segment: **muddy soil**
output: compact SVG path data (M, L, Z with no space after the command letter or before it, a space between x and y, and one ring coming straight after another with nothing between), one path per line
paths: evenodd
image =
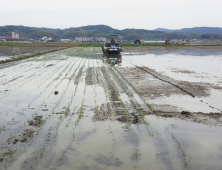
M43 116L38 116L34 117L34 119L29 121L28 122L29 125L32 126L39 127L44 123ZM43 109L42 108L42 110L43 110Z

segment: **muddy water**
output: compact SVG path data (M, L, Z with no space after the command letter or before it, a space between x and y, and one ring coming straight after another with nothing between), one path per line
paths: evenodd
M221 128L173 119L166 119L155 116L149 116L151 111L144 101L144 99L130 83L127 77L123 77L117 68L124 66L124 60L111 65L102 57L101 48L71 48L62 51L46 54L37 58L25 60L9 67L2 68L0 78L0 114L2 118L0 122L1 129L0 134L0 169L42 169L63 169L67 170L76 169L165 169L219 169L222 165L220 161L221 156ZM189 102L184 99L184 103ZM165 101L155 101L160 103Z

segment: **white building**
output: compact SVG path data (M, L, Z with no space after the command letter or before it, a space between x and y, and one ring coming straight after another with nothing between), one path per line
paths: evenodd
M94 39L100 42L106 42L106 38L102 37L97 37Z
M38 40L41 41L46 42L52 40L52 38L48 38L47 36L43 36L43 37Z
M15 32L12 32L12 38L16 38Z
M75 37L75 41L80 42L88 42L92 41L93 37Z
M75 41L80 42L89 42L94 41L105 42L106 40L106 38L100 37L92 38L94 37L75 37Z
M12 38L19 39L19 33L12 32Z
M49 39L45 36L43 37L42 38L43 41L47 41Z
M61 39L60 42L71 42L71 40L69 39Z
M19 33L16 33L15 36L16 39L19 39Z

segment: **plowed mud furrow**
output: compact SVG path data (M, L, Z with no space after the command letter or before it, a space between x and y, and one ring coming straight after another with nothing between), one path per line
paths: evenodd
M120 95L120 97L125 106L126 110L127 108L128 113L133 114L135 114L137 112L133 105L132 104L130 100L130 94L128 97L127 94L125 91L125 89L118 79L114 76L112 72L108 72L111 79L112 81L113 79L112 83L116 88L116 89Z
M92 67L88 68L88 69L86 81L87 85L93 85L93 71L92 73L93 68Z
M144 102L133 88L130 82L125 79L121 74L121 73L116 70L116 68L113 68L109 67L112 69L112 73L114 74L116 79L122 87L130 99L130 101L135 109L139 112L139 111L143 110L146 114L150 114L152 112Z
M118 94L117 96L116 92L109 79L107 76L108 76L105 70L105 67L102 67L101 69L104 79L105 79L108 90L108 95L111 102L111 107L113 108L114 114L115 115L125 115L124 111L123 110L122 108L121 110L121 104L118 99Z
M75 79L74 84L77 85L79 81L79 80L81 77L81 75L83 71L84 66L82 66L79 70L76 78Z

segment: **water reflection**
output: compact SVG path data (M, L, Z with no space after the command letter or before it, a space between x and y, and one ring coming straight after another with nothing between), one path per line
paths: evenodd
M120 54L103 54L103 62L106 62L110 64L111 65L116 65L121 66L122 64L122 55Z

